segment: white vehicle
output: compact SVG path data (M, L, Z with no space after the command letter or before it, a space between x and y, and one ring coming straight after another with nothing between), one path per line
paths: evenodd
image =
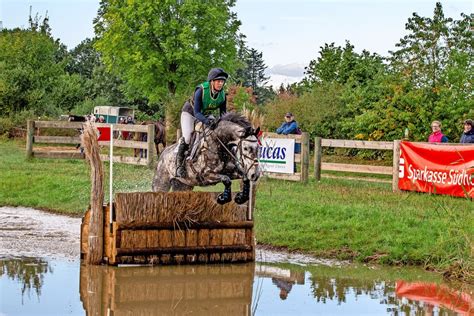
M114 124L119 122L121 118L126 122L128 117L131 117L134 122L134 110L130 108L123 107L107 106L96 106L93 113L98 122L99 116L103 116L105 120L105 123L114 123Z

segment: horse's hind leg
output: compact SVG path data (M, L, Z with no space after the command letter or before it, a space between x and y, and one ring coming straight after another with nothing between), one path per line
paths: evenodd
M160 160L159 162L153 178L152 187L152 191L157 192L169 192L170 188L171 188L170 177L168 172L164 163Z

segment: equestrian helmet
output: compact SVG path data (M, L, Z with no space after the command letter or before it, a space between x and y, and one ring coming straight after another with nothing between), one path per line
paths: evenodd
M208 76L207 80L209 81L209 82L213 80L227 80L229 75L221 68L213 68L209 71Z

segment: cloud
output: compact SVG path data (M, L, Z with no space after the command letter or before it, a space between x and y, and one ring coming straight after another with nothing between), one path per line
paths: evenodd
M277 75L271 74L268 83L267 81L267 86L271 86L275 89L278 89L282 83L285 86L292 83L299 82L302 78L286 76L282 75Z
M272 67L267 70L267 74L272 75L280 75L288 77L300 78L304 76L304 69L305 65L300 63L292 63L290 64L278 64Z

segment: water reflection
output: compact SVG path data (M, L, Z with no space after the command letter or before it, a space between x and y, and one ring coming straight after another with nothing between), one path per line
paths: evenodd
M255 264L244 264L242 265L208 265L118 268L111 267L81 266L80 271L80 297L87 315L102 315L111 312L115 315L125 314L136 315L178 314L178 315L191 313L201 315L251 315L252 288L255 268Z
M39 258L13 258L15 259L0 260L0 278L7 276L6 277L21 284L21 295L23 296L27 290L30 291L34 289L38 297L41 295L41 288L43 284L45 274L53 272L52 268L48 266L48 262Z
M403 306L407 305L407 302L417 302L423 306L423 309L427 315L432 315L440 306L445 307L462 315L470 315L470 311L474 314L472 297L466 293L453 290L446 286L431 283L421 282L414 282L396 281L396 295L401 298Z
M443 283L436 274L427 273L419 269L372 268L355 266L335 267L316 265L303 266L290 264L258 263L254 264L133 267L85 266L75 262L50 262L40 259L23 259L0 261L0 286L1 290L0 314L37 314L136 315L184 314L203 315L286 315L290 314L361 315L474 315L472 287L461 288L465 285ZM38 299L34 300L22 294L31 289L37 293Z

